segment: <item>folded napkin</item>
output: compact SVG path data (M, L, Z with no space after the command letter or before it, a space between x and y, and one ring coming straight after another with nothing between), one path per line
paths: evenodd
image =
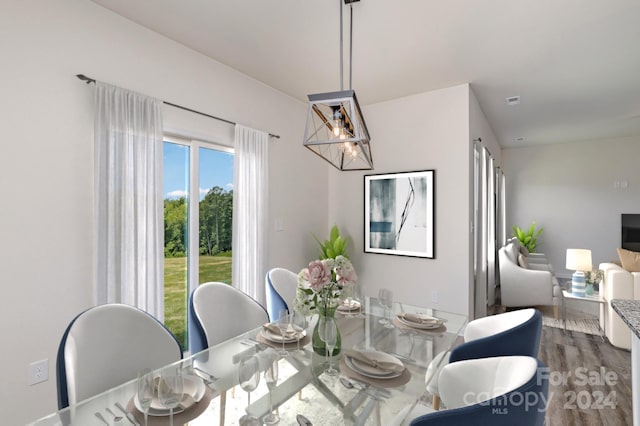
M418 324L433 324L442 323L442 320L434 317L429 317L424 315L408 313L404 313L400 316L406 321Z
M282 335L280 328L277 324L273 323L267 323L263 325L264 329L269 331L274 334L280 336ZM295 338L298 334L296 330L290 325L289 324L288 328L285 333L284 337L287 338Z
M404 365L400 363L396 363L389 361L380 360L375 358L364 352L359 351L355 350L346 350L345 355L351 358L359 361L367 365L375 368L384 372L402 373L405 369Z

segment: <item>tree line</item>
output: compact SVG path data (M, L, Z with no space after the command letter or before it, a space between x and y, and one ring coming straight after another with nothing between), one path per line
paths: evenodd
M232 233L233 191L226 191L222 188L215 186L209 190L199 205L200 238L199 243L199 254L212 256L222 252L232 251ZM187 201L186 197L172 199L164 198L165 257L185 257L187 252Z

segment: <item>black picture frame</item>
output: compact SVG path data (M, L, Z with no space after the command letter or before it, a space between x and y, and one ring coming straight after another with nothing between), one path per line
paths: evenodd
M435 170L419 171L364 175L364 252L375 253L435 259Z

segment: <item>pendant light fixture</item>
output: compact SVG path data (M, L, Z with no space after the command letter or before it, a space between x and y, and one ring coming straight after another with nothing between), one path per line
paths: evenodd
M373 164L370 146L370 137L355 92L351 87L352 60L353 17L351 4L360 0L344 0L350 7L350 32L349 89L344 91L343 82L343 0L338 0L340 5L340 91L308 95L309 104L303 145L340 170L373 170Z

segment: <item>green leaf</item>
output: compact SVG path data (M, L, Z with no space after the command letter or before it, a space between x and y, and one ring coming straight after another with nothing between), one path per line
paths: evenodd
M334 225L331 229L330 233L330 237L331 241L335 241L336 239L340 237L339 231L337 225Z

